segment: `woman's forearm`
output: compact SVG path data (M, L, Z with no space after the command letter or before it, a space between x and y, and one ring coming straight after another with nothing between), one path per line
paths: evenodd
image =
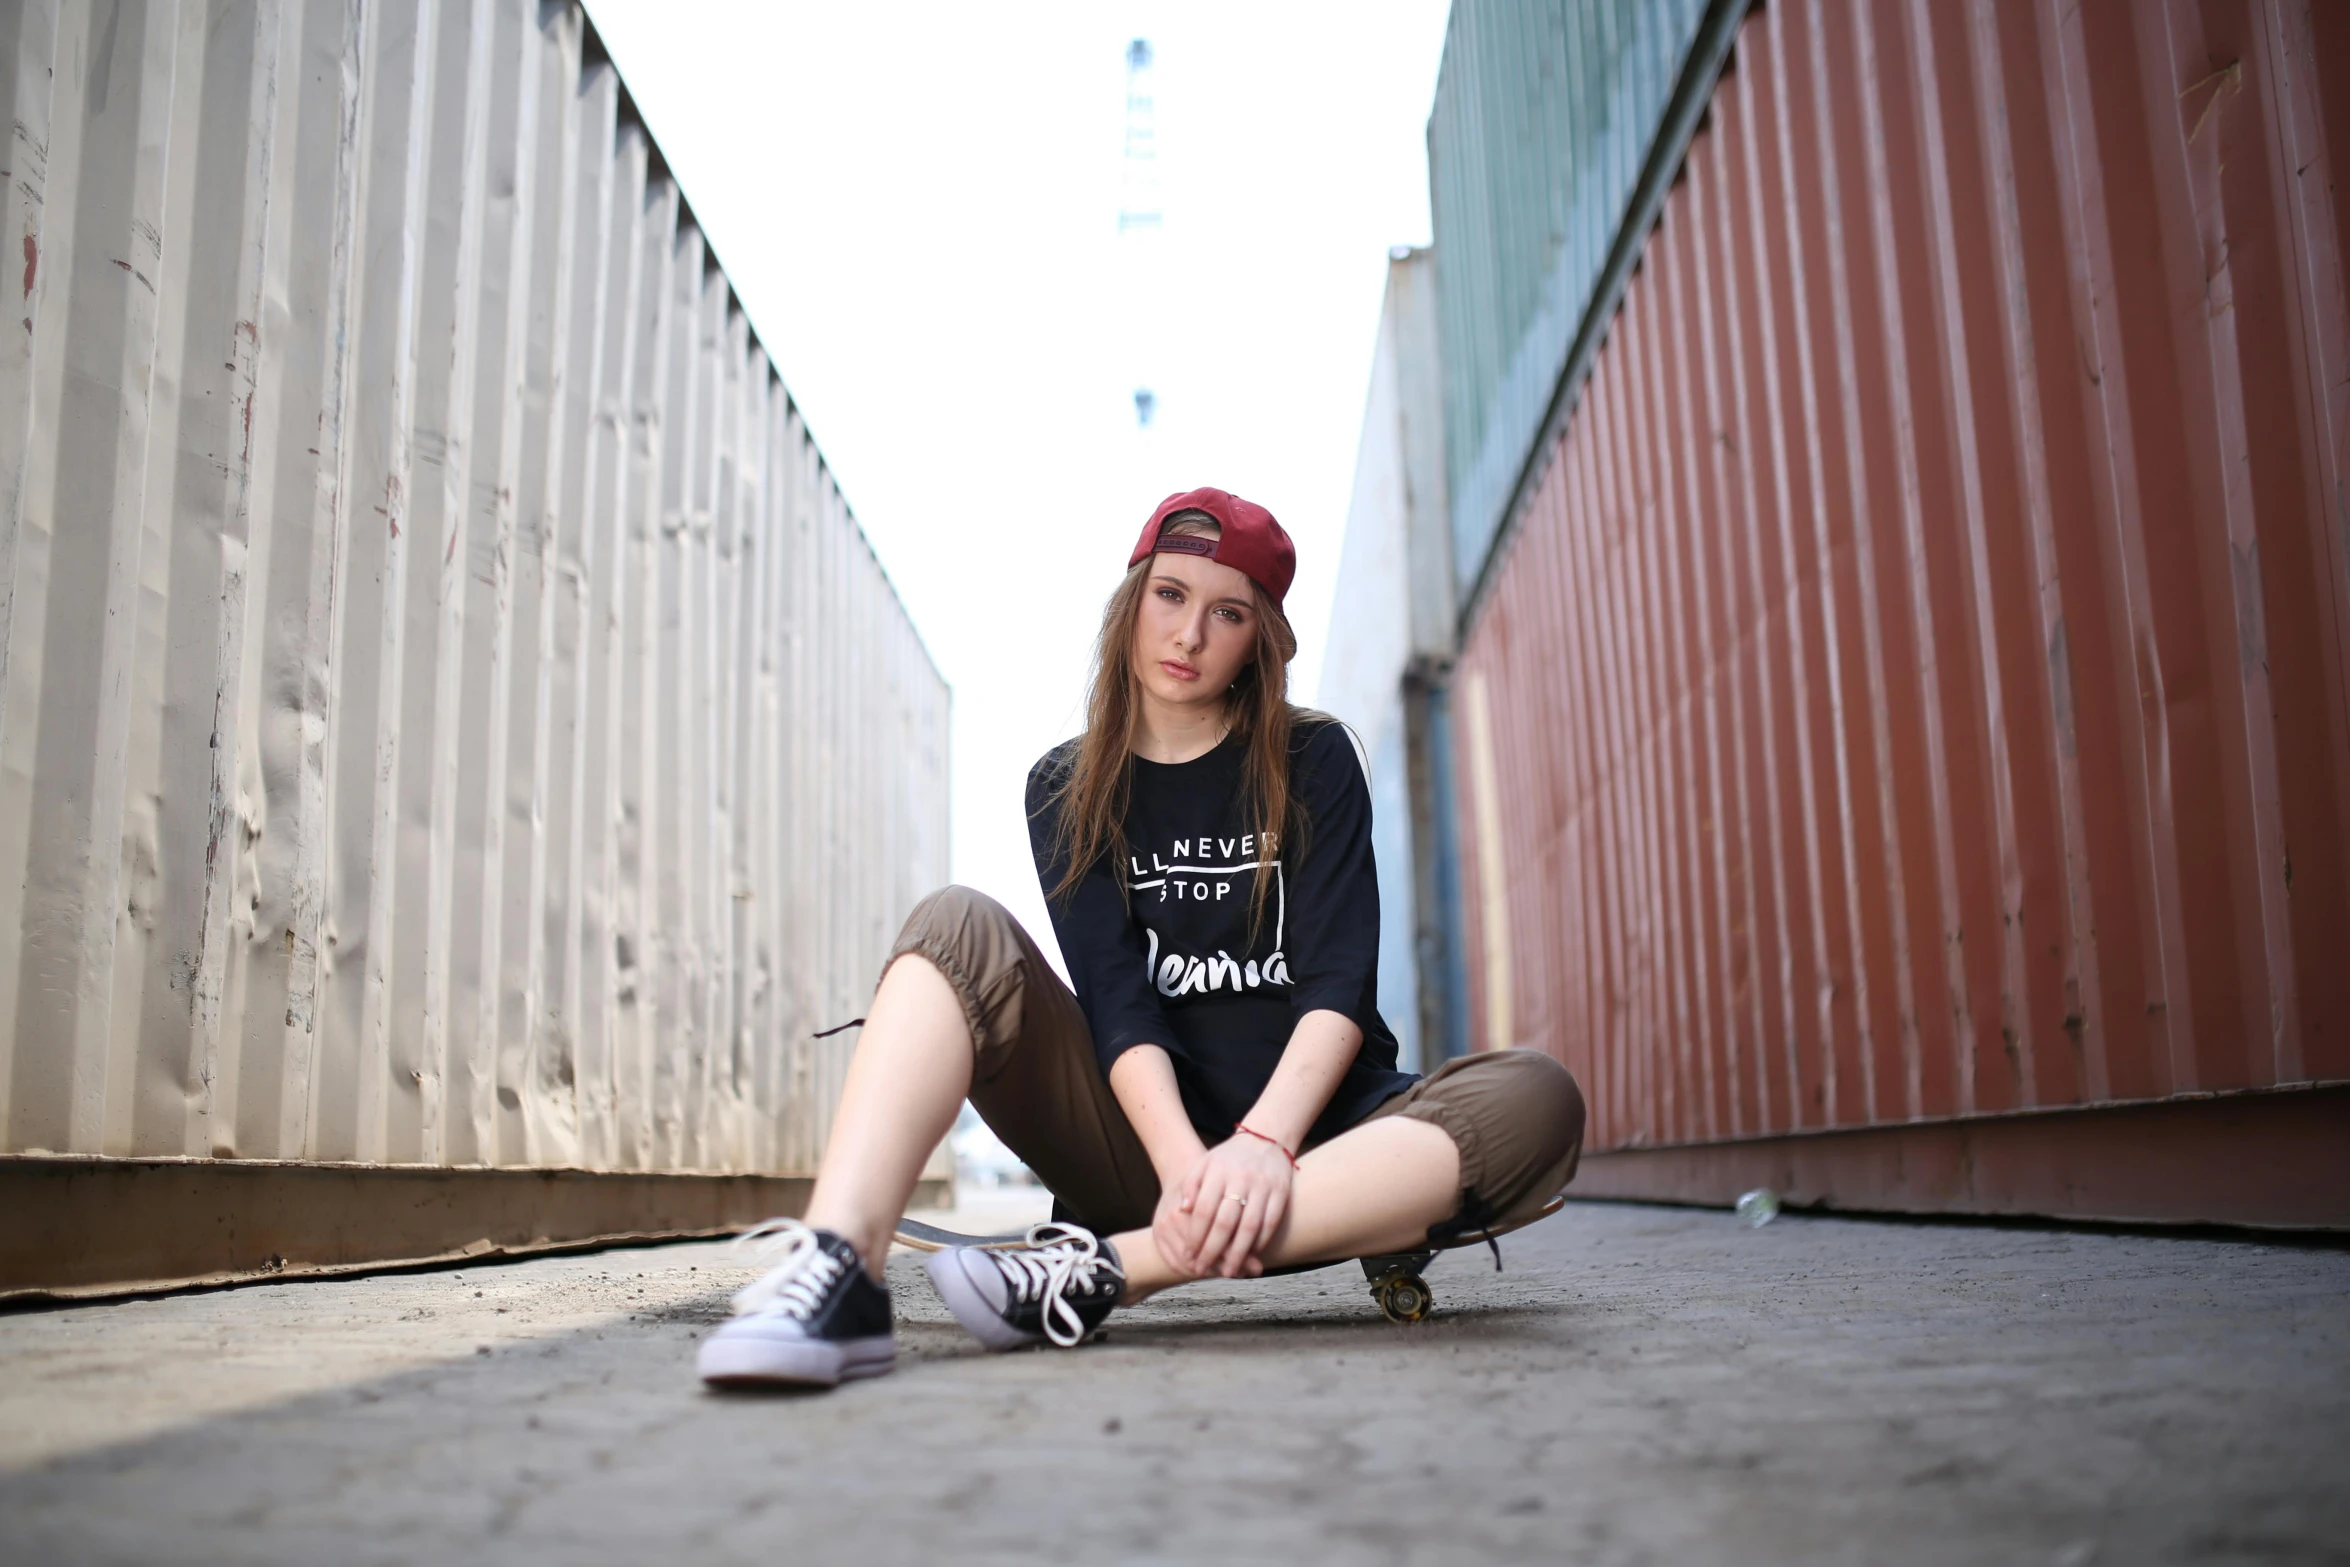
M1244 1121L1254 1131L1277 1140L1292 1156L1300 1150L1304 1137L1322 1113L1362 1045L1362 1029L1339 1012L1318 1008L1300 1018L1270 1081Z
M1110 1069L1109 1082L1114 1095L1143 1144L1164 1187L1173 1187L1205 1150L1185 1111L1168 1052L1156 1045L1138 1045L1121 1052Z

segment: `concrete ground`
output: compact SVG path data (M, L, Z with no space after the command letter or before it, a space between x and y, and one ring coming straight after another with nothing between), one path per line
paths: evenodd
M908 1254L892 1259L903 1346L896 1374L820 1396L713 1395L693 1380L692 1349L748 1272L719 1246L696 1244L338 1281L301 1282L0 1316L0 1559L12 1563L301 1562L858 1563L994 1561L2102 1563L2350 1561L2350 1251L2243 1241L1792 1217L1754 1232L1715 1212L1580 1203L1504 1244L1507 1272L1460 1251L1431 1269L1440 1316L1408 1328L1382 1322L1351 1267L1275 1281L1197 1285L1113 1318L1107 1340L1074 1353L983 1354L948 1319Z

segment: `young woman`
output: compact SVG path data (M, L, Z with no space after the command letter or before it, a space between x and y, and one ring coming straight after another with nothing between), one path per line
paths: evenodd
M1172 495L1147 523L1103 616L1085 732L1038 761L1027 788L1032 848L1074 994L1004 907L968 888L947 888L919 904L895 942L853 1059L806 1220L761 1225L782 1260L736 1298L737 1315L701 1345L700 1374L712 1383L830 1384L891 1369L895 1342L882 1268L903 1203L966 1098L1057 1197L1055 1217L1018 1248L934 1253L929 1276L958 1320L990 1347L1078 1343L1114 1309L1189 1280L1406 1250L1441 1232L1529 1216L1572 1178L1585 1114L1576 1083L1551 1057L1521 1049L1470 1056L1421 1079L1396 1070L1397 1044L1375 1009L1378 908L1367 786L1343 727L1286 701L1286 670L1297 644L1280 606L1295 572L1292 541L1267 510L1221 490Z

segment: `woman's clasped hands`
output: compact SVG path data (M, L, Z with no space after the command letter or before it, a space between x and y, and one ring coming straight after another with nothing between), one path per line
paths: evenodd
M1201 1154L1182 1179L1164 1189L1153 1219L1152 1238L1164 1259L1190 1277L1255 1277L1263 1272L1262 1252L1278 1233L1290 1200L1295 1167L1283 1146L1255 1134L1237 1130L1231 1138Z

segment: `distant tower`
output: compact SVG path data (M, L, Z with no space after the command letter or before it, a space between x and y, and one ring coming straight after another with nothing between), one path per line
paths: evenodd
M1159 191L1153 81L1153 47L1147 38L1135 37L1126 49L1127 87L1123 170L1118 223L1127 296L1129 367L1134 376L1133 402L1139 429L1151 427L1159 399L1153 388L1157 367L1155 321L1160 298L1158 269L1162 216Z

